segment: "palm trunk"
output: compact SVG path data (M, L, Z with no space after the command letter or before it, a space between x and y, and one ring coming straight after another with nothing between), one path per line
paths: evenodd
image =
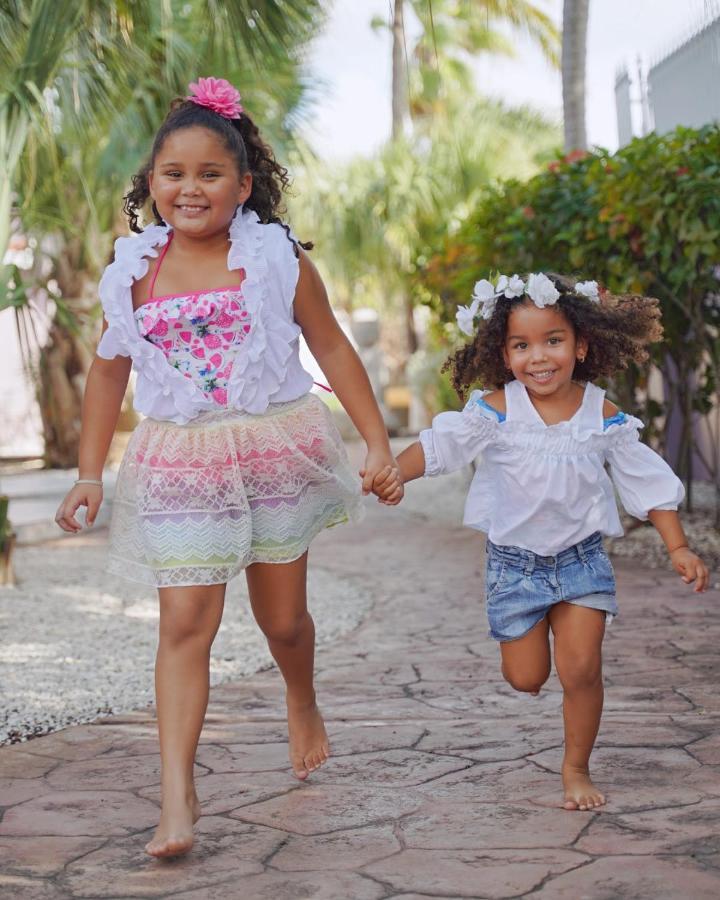
M41 352L37 390L39 406L43 425L45 444L45 465L52 468L69 468L76 465L78 457L83 394L88 353L80 337L54 322L51 328L47 344Z
M566 152L587 149L585 110L586 48L590 0L564 0L562 50L562 76L565 148Z
M8 516L9 498L5 495L0 495L0 585L9 586L16 584L16 581L12 564L12 558L15 542L15 537Z
M405 61L404 17L404 0L395 0L394 5L392 31L392 137L393 141L401 136L408 109L407 76Z
M407 68L405 56L404 13L404 0L395 0L393 10L392 39L392 140L396 140L402 137L408 110L409 101L407 87ZM413 304L411 298L406 295L402 298L408 356L418 350L418 340L414 325L413 310Z

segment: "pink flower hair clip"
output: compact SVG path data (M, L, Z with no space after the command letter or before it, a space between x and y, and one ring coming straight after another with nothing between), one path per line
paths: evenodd
M231 119L238 119L244 110L240 102L241 98L236 88L226 80L212 77L199 78L197 82L189 84L190 95L185 98L198 105L206 107L226 118Z

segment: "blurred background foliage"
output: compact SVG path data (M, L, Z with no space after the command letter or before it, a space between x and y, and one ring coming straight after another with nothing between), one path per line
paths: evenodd
M652 362L641 370L634 366L612 386L624 407L654 425L653 436L689 486L693 472L718 479L717 438L708 419L720 381L720 197L720 127L713 125L698 130L682 128L663 136L650 134L611 154L604 150L577 151L544 167L543 171L526 180L513 178L487 187L462 227L453 236L441 236L415 275L416 285L441 322L452 322L457 304L466 302L479 273L494 271L556 271L596 279L615 293L630 292L656 297L661 301L665 340L653 347ZM652 363L663 372L664 402L659 403L646 389Z
M189 80L210 73L242 85L244 101L250 110L262 110L262 127L281 157L289 154L314 92L302 70L302 52L325 19L320 0L132 0L81 0L67 5L50 0L0 0L0 157L6 175L0 187L0 256L16 234L15 249L22 250L28 241L34 266L23 270L12 264L0 267L1 308L13 305L27 366L36 381L44 429L47 465L74 466L77 455L82 390L100 315L95 288L99 274L110 257L113 239L126 230L119 211L132 174L144 158L171 99L186 92Z

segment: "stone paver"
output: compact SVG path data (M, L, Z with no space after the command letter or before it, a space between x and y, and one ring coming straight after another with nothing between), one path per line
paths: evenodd
M375 600L372 611L357 630L318 651L318 686L335 753L327 767L303 785L288 775L281 684L276 672L266 672L214 689L197 762L197 785L205 812L191 856L172 862L150 861L141 850L157 817L159 794L155 726L148 711L81 726L0 750L0 898L183 898L187 900L398 900L531 897L576 900L708 898L720 896L720 716L717 686L720 613L717 591L696 598L669 572L648 570L624 560L618 564L622 616L610 628L606 643L607 709L594 759L595 774L611 800L603 812L567 813L559 809L558 773L562 750L561 693L554 677L538 699L515 694L500 678L497 647L488 638L481 604L482 538L430 515L427 505L444 502L436 487L420 484L406 509L372 508L364 524L323 534L312 548L312 564L336 579L361 579Z

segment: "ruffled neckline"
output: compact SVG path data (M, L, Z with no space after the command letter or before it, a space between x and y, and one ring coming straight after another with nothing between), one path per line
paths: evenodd
M118 355L130 355L147 384L138 384L136 401L141 412L141 405L152 405L154 415L184 424L212 405L197 386L169 364L160 347L144 339L137 328L131 293L132 284L147 274L150 258L155 258L166 243L172 230L170 226L152 224L137 235L119 238L115 244L115 260L105 269L99 288L108 327L97 350L108 358ZM245 270L242 286L244 305L254 325L242 353L236 364L228 390L230 406L255 414L262 414L283 382L294 343L301 333L298 325L277 312L268 300L269 265L264 245L271 225L263 225L256 212L239 209L229 226L228 271ZM157 403L149 401L151 393L162 395ZM147 391L148 401L140 395Z
M471 417L475 428L481 429L489 444L523 448L542 454L577 455L608 450L624 443L637 441L639 431L644 428L644 422L626 413L623 419L605 426L601 414L596 422L590 422L586 416L580 415L582 406L571 419L551 425L545 424L540 417L530 421L509 417L501 422L484 410L476 401L491 391L473 391L465 408L465 414ZM583 401L589 397L587 389Z

